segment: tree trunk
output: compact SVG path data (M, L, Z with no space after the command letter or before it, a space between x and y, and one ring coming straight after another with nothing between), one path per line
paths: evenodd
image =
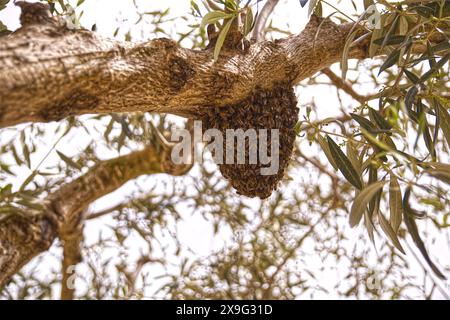
M182 48L174 41L167 39L157 39L142 43L122 42L103 38L87 30L69 29L62 20L51 17L42 4L22 5L22 27L10 35L0 38L0 128L29 121L36 122L56 121L72 115L118 112L150 111L174 114L194 118L201 116L207 107L234 105L248 97L250 93L258 88L269 88L280 82L294 85L340 59L347 35L354 24L337 25L328 20L322 23L323 19L313 16L301 34L272 42L255 43L245 52L224 46L218 61L214 62L212 49L194 50ZM351 49L350 57L366 57L366 47L361 43Z

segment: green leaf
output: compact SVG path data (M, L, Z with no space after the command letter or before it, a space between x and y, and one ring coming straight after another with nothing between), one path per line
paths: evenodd
M397 63L400 56L400 50L397 49L392 52L391 53L380 67L380 69L378 75L379 75L385 70L391 67Z
M410 208L408 203L411 190L409 186L405 193L403 200L403 215L404 219L407 229L411 236L415 244L430 267L435 274L442 280L446 280L446 278L432 261L428 254L423 241L420 236L414 217L413 209Z
M368 210L364 211L364 223L370 240L374 246L375 248L374 228L375 230L374 225L372 219L372 215L370 215Z
M431 136L429 126L427 122L426 117L424 117L423 137L424 139L425 144L433 160L437 159L436 158L435 144Z
M350 113L351 117L363 128L372 133L376 131L377 128L376 127L371 121L365 118L354 113Z
M231 14L228 14L222 11L210 11L212 12L208 12L203 18L201 22L200 27L202 28L209 24L213 24L220 21L221 20L223 20L232 16Z
M363 134L366 139L370 144L380 151L379 149L384 150L382 151L391 152L396 150L392 150L390 146L380 140L379 140L373 135L369 132L363 128L360 128L361 133Z
M325 154L325 155L330 163L337 172L338 168L338 167L332 155L329 147L325 139L319 134L316 137L317 142L318 142L322 149Z
M346 79L346 75L348 70L348 57L352 43L357 34L358 30L354 30L353 32L349 34L346 40L343 50L341 62L342 78L344 80Z
M357 196L354 201L351 208L349 221L352 228L358 225L364 213L367 209L368 204L372 199L383 187L386 181L379 181L369 185L362 190Z
M70 158L62 153L63 152L57 151L56 151L58 155L68 166L76 169L81 170L82 166L75 162Z
M355 147L354 146L352 141L348 141L346 145L346 150L347 156L355 169L359 173L361 173L361 166L362 164L360 160L359 161L358 153Z
M335 142L328 136L327 137L328 145L330 149L331 154L337 165L339 169L344 176L352 185L361 190L363 186L361 178L353 166L350 161Z
M395 17L384 38L384 40L380 47L384 48L385 47L387 43L393 35L398 25L399 21L399 17L398 13L395 13Z
M407 109L411 109L414 103L415 99L416 96L418 92L418 87L416 86L412 86L408 91L405 97L405 105Z
M191 6L199 16L201 16L201 12L199 7L195 1L193 0L191 0Z
M35 169L25 180L21 185L19 188L19 191L23 191L28 184L33 180L38 173L37 169L36 171Z
M432 49L433 52L437 52L444 51L450 49L450 42L447 40L443 40L443 41L433 46Z
M226 36L234 19L234 17L228 21L220 32L219 36L218 36L214 51L214 61L217 61L220 54L220 52L226 38Z
M369 114L373 119L378 126L380 128L384 130L388 130L392 129L392 127L387 120L385 120L383 116L377 111L374 109L370 107L369 108Z
M450 170L446 171L440 170L426 170L427 173L436 178L450 185Z
M390 219L390 223L393 230L397 233L399 229L400 225L402 221L402 195L399 183L395 175L391 174L391 178L389 188L389 197Z
M368 211L371 218L375 212L376 213L377 213L379 209L379 204L381 200L381 191L379 191L372 199L369 203L369 209ZM374 165L370 165L369 168L369 176L368 185L370 185L378 181L378 170Z
M448 53L437 62L431 69L421 76L420 80L418 81L421 82L421 83L427 80L442 67L443 67L446 62L450 59L450 53Z
M319 0L310 0L310 2L308 10L308 18L314 10L318 1Z
M405 254L405 252L401 245L396 233L387 220L382 213L379 213L379 219L380 225L384 233L388 236L392 243L401 253Z
M440 121L440 126L445 138L446 139L449 146L450 146L450 116L448 112L440 103L436 101L435 105L436 107L436 111L438 112Z
M374 29L372 32L371 41L369 51L369 55L370 57L374 57L380 47L381 46L373 42L380 37L383 33L383 28L377 28L379 29ZM383 26L386 18L386 15L382 15L380 19L380 25Z
M409 80L415 84L417 84L419 81L419 77L418 77L412 72L405 69L404 72L406 76L407 76Z
M253 27L253 13L251 7L248 7L246 11L244 26L244 36L247 36L251 31Z

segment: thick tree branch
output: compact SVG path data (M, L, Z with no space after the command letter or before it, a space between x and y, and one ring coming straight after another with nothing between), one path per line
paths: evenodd
M339 60L348 33L353 24L336 25L330 21L323 22L316 38L321 18L313 16L304 30L298 35L272 42L268 41L252 45L246 53L225 46L218 61L214 63L212 50L191 50L180 47L176 42L166 39L156 39L148 42L135 44L106 39L86 30L69 30L62 21L55 18L32 19L11 35L0 38L0 102L0 128L29 121L40 122L59 120L67 116L94 113L147 111L170 113L193 118L200 116L207 107L233 105L241 101L258 87L269 88L279 82L295 84ZM361 44L351 49L350 58L365 58L365 45Z
M30 216L14 215L0 221L0 289L8 282L10 278L35 256L49 249L54 240L59 236L65 246L64 258L65 262L65 268L79 260L78 246L80 233L80 226L84 218L83 214L89 205L96 200L120 187L125 183L141 175L163 173L174 175L183 175L190 169L191 165L176 165L171 162L170 157L171 149L166 147L158 151L155 146L148 146L143 150L113 159L101 162L92 168L86 173L73 181L62 186L46 198L44 202L47 210L39 215Z

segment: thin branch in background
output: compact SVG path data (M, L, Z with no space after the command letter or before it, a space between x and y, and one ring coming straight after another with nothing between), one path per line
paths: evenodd
M333 72L330 68L326 68L322 70L322 73L326 75L336 87L342 90L348 94L353 98L362 104L369 100L368 97L358 94L349 83L345 81L340 77Z
M257 43L263 41L266 32L265 27L268 20L270 16L274 10L279 1L280 0L268 0L263 7L256 20L253 31L252 36L252 40Z
M83 240L83 229L84 223L80 222L76 223L71 230L64 230L60 235L61 240L63 244L63 254L62 267L61 294L60 296L61 300L73 300L75 291L75 279L76 275L75 270L76 265L82 261L81 249L80 245Z

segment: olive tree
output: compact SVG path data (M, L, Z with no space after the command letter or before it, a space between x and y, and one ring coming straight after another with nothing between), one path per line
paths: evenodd
M170 10L144 11L133 1L138 18L136 25L153 26L153 36L148 41L136 41L130 32L120 33L120 23L112 39L96 31L97 25L83 26L83 1L14 2L21 9L19 29L10 31L0 23L0 168L0 287L4 298L56 298L60 292L60 298L137 298L141 297L234 299L243 298L290 299L323 293L356 298L402 298L419 295L424 298L446 295L443 281L450 266L436 263L427 241L445 235L448 226L450 169L449 160L450 130L449 98L450 20L450 0L352 1L352 6L320 0L298 1L298 11L308 10L309 23L296 33L276 27L273 12L286 4L276 0L217 0L191 1L191 11L174 21L188 23L188 31L169 32L165 24L171 22ZM171 154L177 144L169 138L170 129L182 119L188 132L193 132L195 121L201 121L205 129L280 129L280 168L275 175L260 175L261 164L177 163ZM209 222L218 238L224 232L229 235L226 246L212 250L207 257L190 258L188 249L178 235L178 225L195 214ZM297 89L307 92L325 84L337 89L334 108L339 115L323 118L314 100L306 101ZM136 191L118 204L96 211L92 203L135 181ZM344 280L327 289L317 279L323 265L340 265L333 268ZM415 273L405 272L413 259L418 260L426 285ZM53 258L61 265L47 278L38 277L43 267L49 269ZM362 242L355 246L351 228L361 224L366 233L357 236ZM96 220L104 224L96 228L104 231L95 236L86 230ZM78 153L61 151L64 145L73 144ZM378 237L386 239L377 253ZM0 9L13 6L0 0ZM82 135L89 143L77 143Z

